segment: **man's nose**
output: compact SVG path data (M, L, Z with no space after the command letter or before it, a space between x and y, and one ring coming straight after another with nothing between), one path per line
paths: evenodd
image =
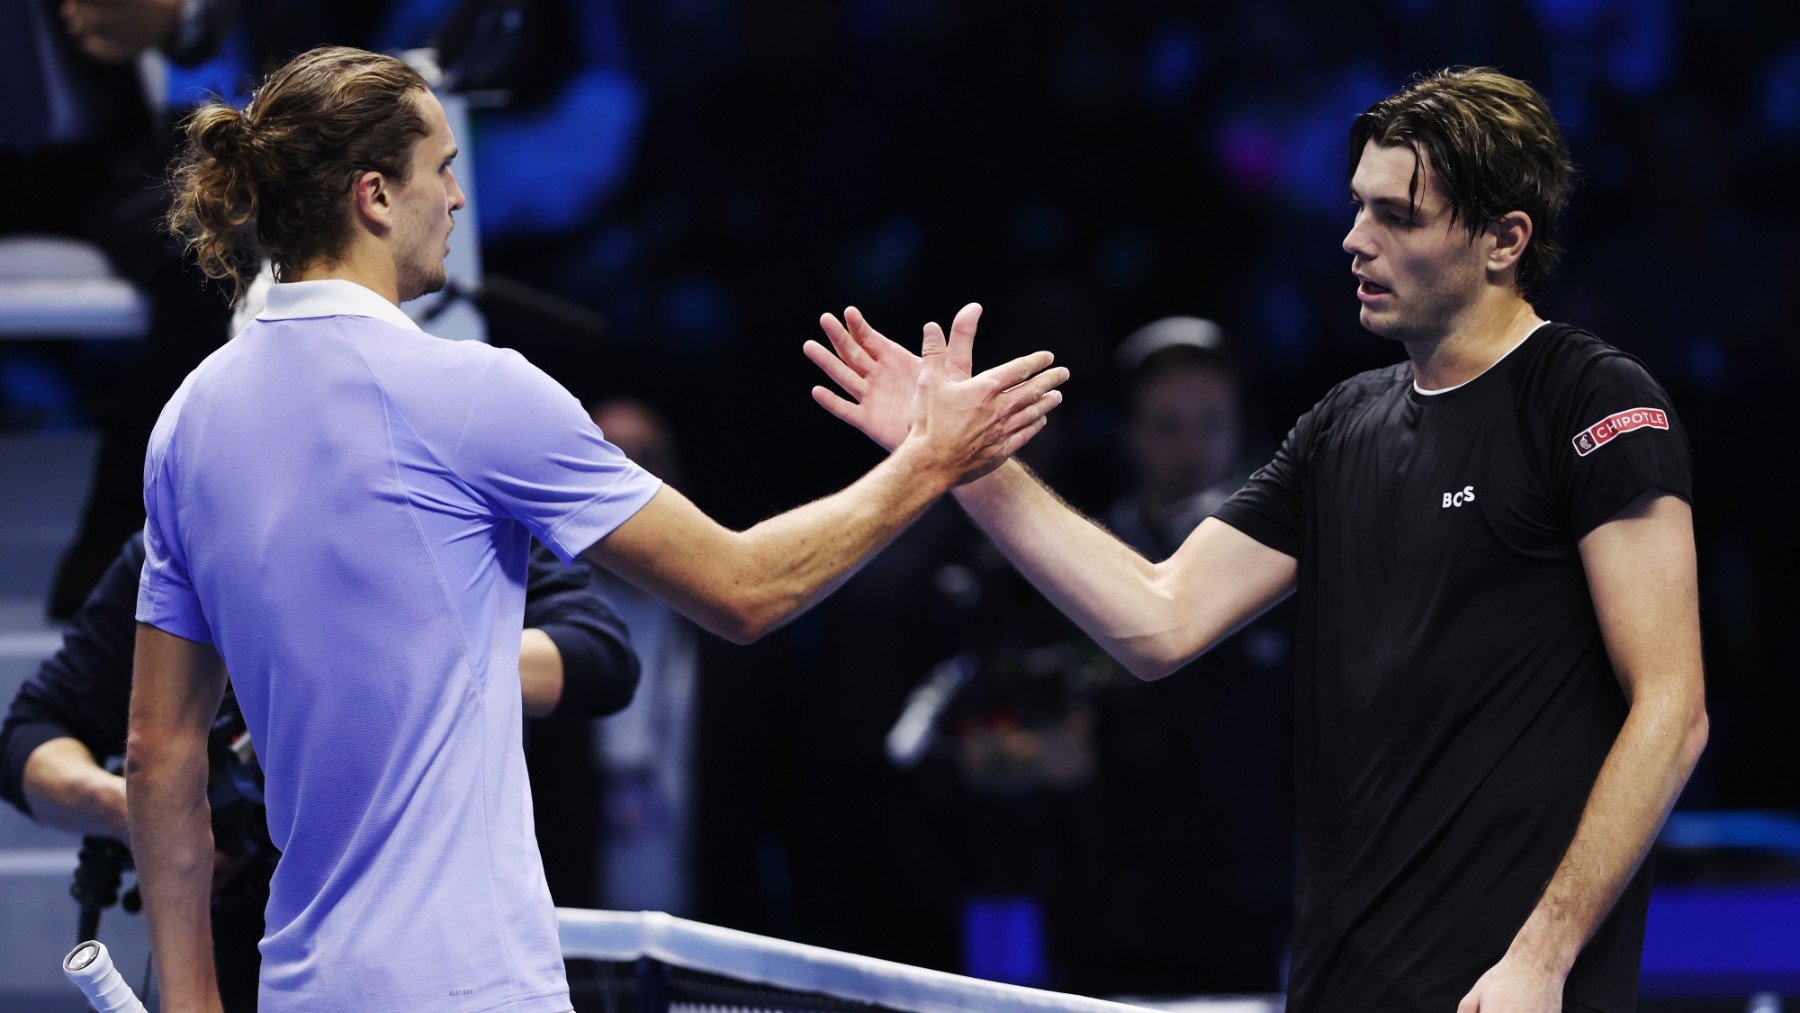
M1360 212L1342 241L1342 249L1347 253L1359 259L1367 259L1373 256L1373 252L1368 242L1362 214Z

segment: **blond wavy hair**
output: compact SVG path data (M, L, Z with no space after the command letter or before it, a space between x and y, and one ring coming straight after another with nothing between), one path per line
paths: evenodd
M428 91L426 80L399 59L348 47L321 47L299 55L264 79L243 111L217 101L198 108L184 122L185 142L169 171L174 198L164 224L184 241L207 277L230 281L234 302L265 260L272 262L277 278L341 253L352 228L346 197L362 172L376 171L404 183L412 149L429 130L412 91Z

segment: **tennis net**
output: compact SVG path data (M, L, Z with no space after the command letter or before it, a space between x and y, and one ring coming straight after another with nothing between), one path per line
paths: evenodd
M588 1007L611 1013L833 1013L847 1010L880 1013L1141 1013L1142 1007L992 982L765 937L650 912L613 912L559 909L561 942L572 989Z

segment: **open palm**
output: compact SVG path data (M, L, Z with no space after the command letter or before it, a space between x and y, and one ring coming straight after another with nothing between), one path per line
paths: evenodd
M856 308L846 308L843 323L830 313L822 316L819 322L833 348L808 340L803 351L849 398L820 385L811 389L814 400L832 414L863 432L889 452L905 439L913 420L923 358L875 330ZM972 375L972 345L982 308L974 303L964 306L955 317L948 340L945 376L952 381L968 380ZM927 332L937 329L936 323L927 325Z

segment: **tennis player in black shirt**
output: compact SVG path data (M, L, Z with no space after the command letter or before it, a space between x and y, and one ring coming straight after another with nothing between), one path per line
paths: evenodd
M1638 361L1573 326L1543 321L1531 305L1558 259L1557 220L1571 187L1572 162L1546 103L1528 84L1489 70L1456 69L1422 77L1359 116L1351 130L1352 228L1344 240L1366 330L1403 345L1408 361L1346 380L1299 420L1274 459L1163 562L1152 563L1074 512L1016 463L958 490L962 505L1031 581L1119 660L1147 680L1172 672L1290 593L1297 593L1297 908L1288 1008L1299 1011L1622 1011L1634 1008L1648 888L1642 860L1706 742L1687 440L1666 394ZM916 360L853 313L822 321L837 355L812 342L806 351L851 398L815 388L815 400L888 447L901 438ZM966 308L953 324L949 350L963 375L980 308Z

